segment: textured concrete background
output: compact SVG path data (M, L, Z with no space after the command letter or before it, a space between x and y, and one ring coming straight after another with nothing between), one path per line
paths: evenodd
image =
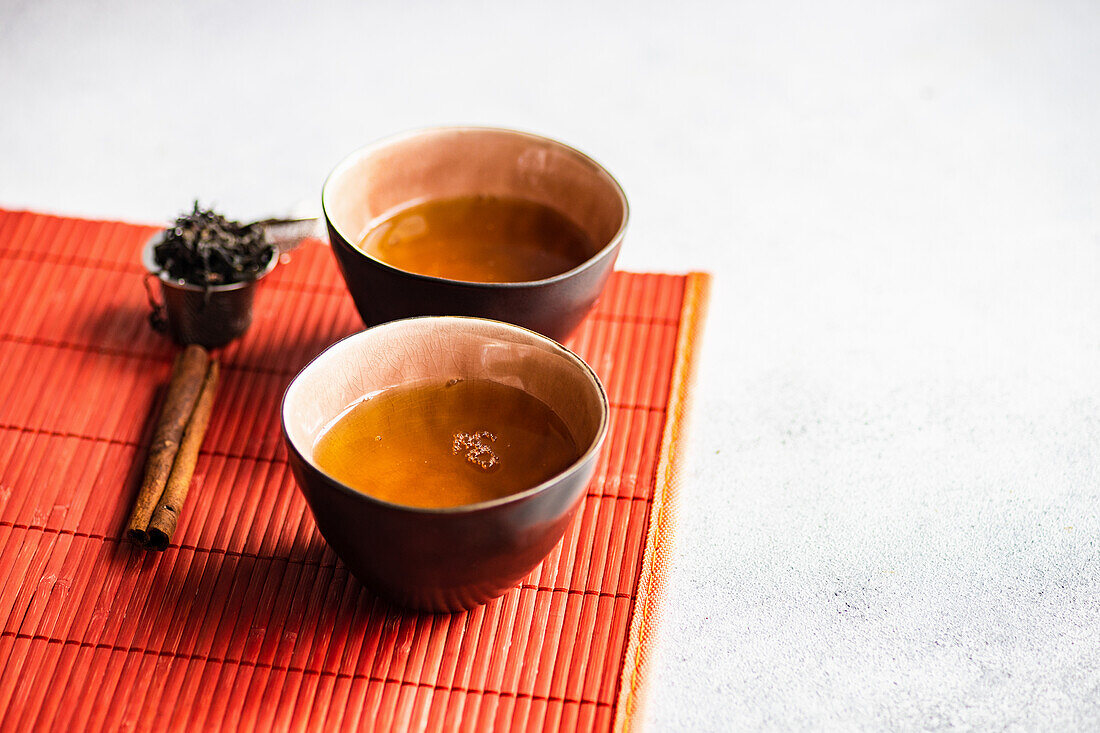
M148 221L169 219L197 195L243 218L317 200L322 179L346 151L409 126L459 122L516 126L559 137L595 155L622 180L635 212L620 266L632 269L708 269L717 275L695 407L676 561L646 718L652 729L1099 729L1100 713L1100 4L1093 2L751 3L632 3L363 4L34 2L0 0L0 205Z

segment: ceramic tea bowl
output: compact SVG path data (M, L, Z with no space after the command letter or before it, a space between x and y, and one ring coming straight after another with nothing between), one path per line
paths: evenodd
M515 323L560 340L572 332L603 290L618 254L629 217L625 193L611 175L591 158L560 142L532 134L505 129L444 126L401 134L360 149L348 156L333 171L323 186L322 203L333 251L359 313L368 326L400 318L422 315L466 315ZM417 274L398 269L365 252L359 244L370 229L397 210L429 200L475 195L519 198L555 208L579 226L594 244L588 259L569 271L542 280L508 283L469 282Z
M391 322L362 331L334 344L305 367L288 386L282 404L282 426L294 475L312 511L321 534L357 578L396 604L416 609L443 612L467 609L505 593L530 571L559 541L583 496L608 428L608 398L598 378L583 360L559 344L529 330L496 321L462 317L422 317ZM407 506L374 498L327 476L313 460L313 448L320 433L351 404L373 390L428 381L445 382L454 378L491 380L526 391L553 409L564 422L580 450L580 457L564 470L544 482L499 499L456 507L430 508Z

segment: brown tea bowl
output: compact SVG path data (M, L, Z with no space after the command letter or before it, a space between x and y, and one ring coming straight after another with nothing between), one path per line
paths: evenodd
M529 330L496 321L463 317L422 317L391 322L362 331L334 344L308 364L288 386L282 404L282 427L292 470L323 537L355 576L381 596L403 607L438 612L466 610L505 593L532 570L558 543L584 495L608 428L608 398L597 376L585 362L563 346ZM424 508L388 502L354 489L327 475L312 458L317 437L347 408L368 393L394 386L458 379L488 379L526 391L554 410L567 426L582 455L570 466L542 483L498 499L456 507Z
M330 175L323 186L322 203L332 248L346 285L366 326L401 318L424 315L461 315L488 318L517 324L559 340L571 333L598 298L611 273L621 245L629 215L626 197L618 182L593 159L562 143L529 133L497 128L437 127L401 134L362 148L345 158ZM524 282L489 283L453 280L400 270L365 252L360 246L365 234L394 212L425 201L473 195L519 198L552 207L578 225L594 244L589 258L569 271L548 278Z

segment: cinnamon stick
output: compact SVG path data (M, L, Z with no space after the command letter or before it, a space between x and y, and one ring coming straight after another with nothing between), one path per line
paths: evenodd
M186 426L179 449L164 489L147 528L148 545L151 549L162 550L167 548L177 524L182 506L187 495L196 465L199 452L212 412L219 374L219 362L213 358L203 381L201 391L190 419Z
M177 356L163 406L146 461L142 485L127 525L127 535L136 543L144 545L148 542L147 527L166 485L180 445L185 428L194 410L208 369L209 355L200 345L189 345Z

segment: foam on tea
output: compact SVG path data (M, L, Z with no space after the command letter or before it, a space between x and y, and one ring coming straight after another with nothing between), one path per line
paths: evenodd
M425 383L395 387L369 395L348 408L320 435L313 449L313 460L326 474L359 491L393 503L423 507L450 507L491 500L536 486L564 470L579 458L580 452L563 420L546 404L520 389L486 380L454 380L444 383Z
M544 279L563 273L585 262L597 249L588 234L568 218L549 206L519 198L486 196L465 196L427 201L396 212L373 227L359 244L364 252L394 267L411 272L450 279L477 282L520 282Z

